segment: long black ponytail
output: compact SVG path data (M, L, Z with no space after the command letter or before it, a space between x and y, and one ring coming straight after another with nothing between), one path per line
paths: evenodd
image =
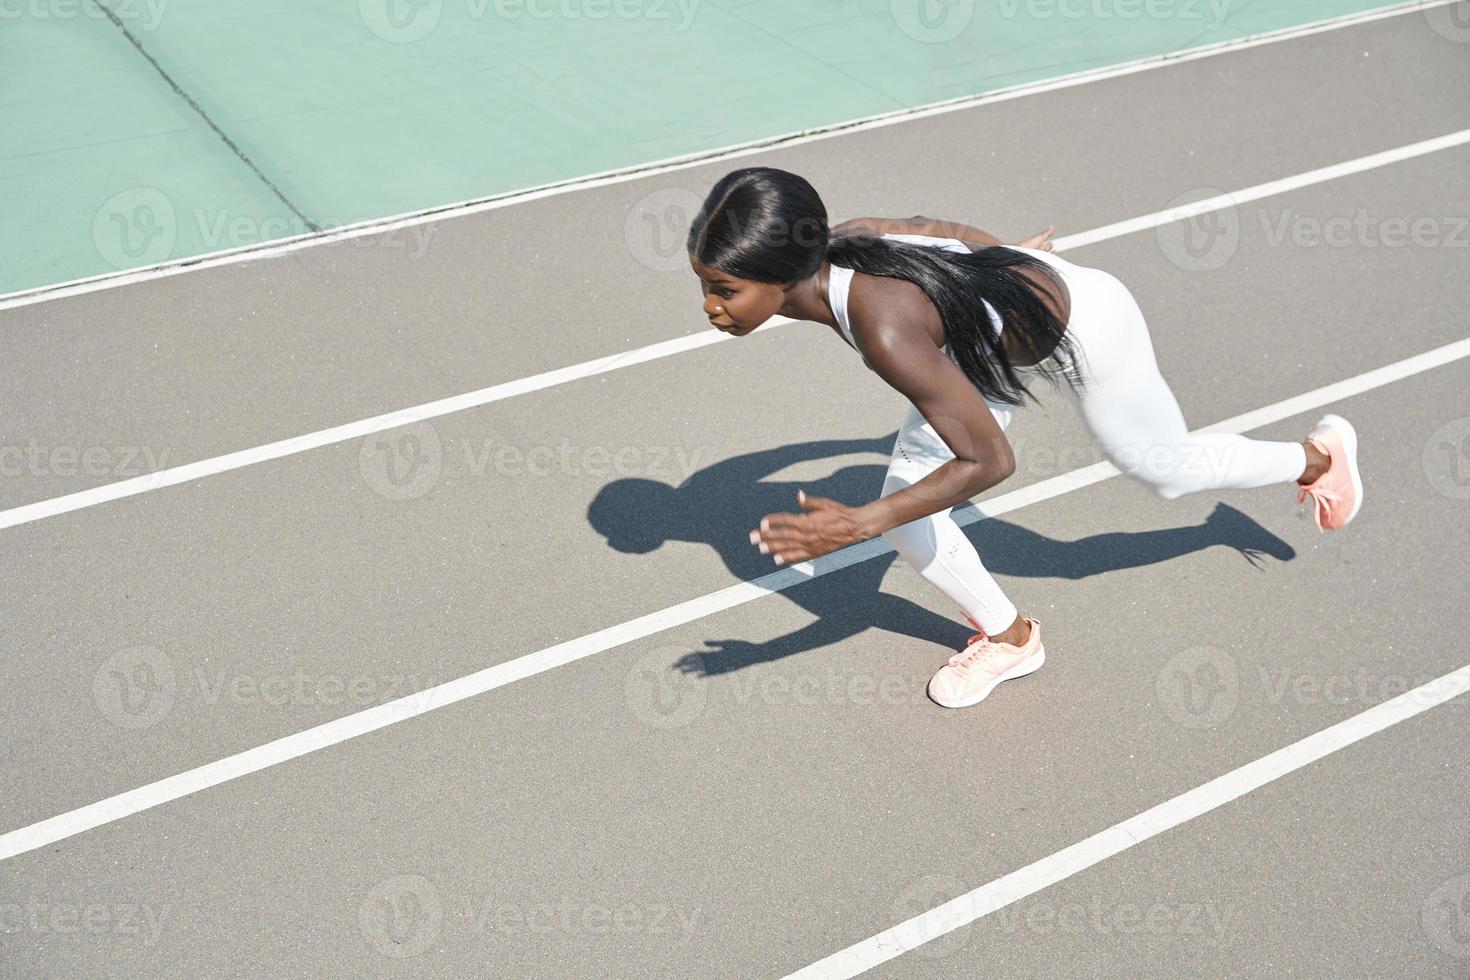
M1080 383L1076 349L1062 321L1037 294L1035 283L1019 270L1030 270L1061 296L1061 282L1055 269L1035 257L999 245L967 253L860 233L831 235L826 208L813 187L801 176L774 168L756 167L732 171L713 186L689 230L687 250L704 264L738 278L785 285L814 275L825 261L863 273L906 280L920 287L941 315L947 344L961 370L988 399L1015 406L1034 396L1019 375L983 306L987 301L1001 317L1004 331L1015 334L1036 363L1033 369L1054 383L1059 375L1075 386Z

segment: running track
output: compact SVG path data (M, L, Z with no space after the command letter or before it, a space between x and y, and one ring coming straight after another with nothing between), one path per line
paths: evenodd
M1160 361L1194 426L1242 418L1261 436L1296 439L1320 412L1301 396L1346 381L1331 404L1359 426L1369 502L1350 530L1320 538L1287 488L1163 500L1102 472L1062 398L1016 420L1017 477L979 502L976 546L1047 635L1048 667L974 709L946 713L923 698L923 682L970 631L919 577L883 549L779 573L744 537L763 513L793 509L796 487L859 504L875 494L902 403L826 330L804 324L622 361L461 411L7 526L1 613L14 654L5 691L0 958L13 975L783 975L807 967L895 976L1464 975L1470 952L1464 619L1467 465L1470 146L1460 141L1164 226L1113 235L1069 253L1124 277L1148 314ZM1064 236L1470 130L1468 48L1416 12L1295 39L422 225L424 249L401 231L15 307L1 313L0 414L8 425L0 507L9 512L103 487L152 468L188 465L705 332L669 229L720 173L751 158L808 175L841 217L922 211L1018 236L1055 221ZM1153 830L1129 821L1202 786ZM1238 800L1229 795L1273 757L1279 769ZM486 692L456 700L468 679L499 668ZM1045 878L1094 835L1076 868Z

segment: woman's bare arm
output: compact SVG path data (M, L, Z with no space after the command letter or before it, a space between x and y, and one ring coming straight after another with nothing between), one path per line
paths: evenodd
M897 390L905 394L955 455L914 484L857 508L856 517L864 537L876 537L893 528L962 503L1005 480L1014 472L1015 462L1010 446L988 405L954 363L929 342L911 331L891 330L884 339L865 345L875 371Z
M914 484L856 509L856 519L865 537L875 537L892 528L959 504L1000 483L1014 472L1015 462L1010 444L985 399L954 362L935 345L923 319L939 315L914 284L883 278L866 281L862 291L853 290L850 309L856 343L872 370L916 407L955 456Z
M957 222L920 216L908 218L889 218L867 217L852 219L833 227L830 231L855 230L869 230L876 233L911 234L960 240L971 246L971 252L989 246L1010 244L1049 252L1054 251L1050 238L1055 226L1050 226L1043 231L1014 243L1005 243L983 230Z
M891 218L865 217L852 219L833 227L831 231L869 229L879 233L908 234L958 239L977 246L1005 244L986 231L958 222L919 216L908 218Z

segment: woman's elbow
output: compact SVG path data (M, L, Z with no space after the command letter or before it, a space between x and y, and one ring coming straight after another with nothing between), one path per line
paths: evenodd
M1016 460L1014 450L1008 440L998 439L993 441L986 455L986 461L998 477L998 481L1006 479L1013 475L1016 469Z
M1015 461L1013 456L1008 455L1004 458L985 461L977 464L976 493L983 492L1000 484L1015 473Z

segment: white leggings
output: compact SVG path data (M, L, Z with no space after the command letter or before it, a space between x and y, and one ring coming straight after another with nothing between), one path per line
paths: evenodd
M1306 467L1305 448L1299 443L1258 441L1231 434L1190 434L1174 395L1159 371L1145 321L1132 295L1120 281L1104 271L1075 265L1050 254L1024 250L1060 268L1070 291L1071 309L1068 331L1079 349L1079 364L1084 384L1074 399L1066 383L1061 385L1108 458L1124 473L1151 487L1165 500L1203 490L1256 487L1296 481ZM1006 631L1018 613L987 569L948 509L885 532L884 537L916 571L956 602L968 617L991 635ZM915 483L955 456L917 409L911 404L901 423L882 490L885 496ZM1014 407L990 401L991 410L1004 430L1012 418Z

